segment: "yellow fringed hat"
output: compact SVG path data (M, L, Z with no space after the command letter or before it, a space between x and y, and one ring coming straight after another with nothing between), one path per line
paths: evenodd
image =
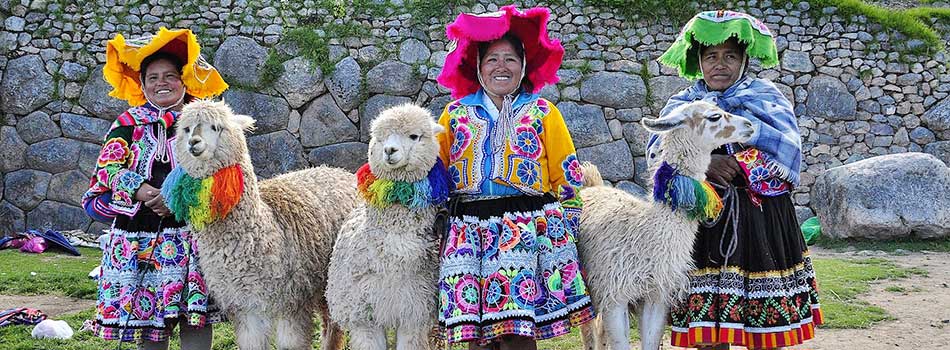
M207 98L219 95L227 89L228 85L214 67L205 61L200 52L200 46L195 35L188 29L170 30L162 26L156 34L127 40L119 33L106 44L106 61L103 71L104 79L114 88L108 95L126 101L132 106L139 106L146 103L140 80L140 65L145 58L157 52L165 52L181 58L184 63L181 78L187 94L197 98Z

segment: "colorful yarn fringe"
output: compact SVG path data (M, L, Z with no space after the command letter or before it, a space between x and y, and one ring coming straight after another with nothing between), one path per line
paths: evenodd
M690 177L680 175L676 169L664 161L654 174L654 186L653 195L654 201L668 204L674 211L678 209L686 211L688 218L693 219L711 220L718 217L723 207L722 199L707 181L700 182Z
M437 159L436 163L430 170L426 178L415 182L397 181L386 179L379 179L372 173L369 164L365 164L356 172L359 192L366 202L377 208L385 208L395 204L402 205L411 209L416 209L439 205L445 203L448 199L449 192L447 172L441 161Z
M241 166L236 164L217 171L213 176L201 179L194 178L187 174L182 167L176 167L166 178L162 186L162 194L165 199L166 204L177 220L187 222L196 230L202 230L209 224L217 220L225 218L240 200L243 193L244 185L243 173Z

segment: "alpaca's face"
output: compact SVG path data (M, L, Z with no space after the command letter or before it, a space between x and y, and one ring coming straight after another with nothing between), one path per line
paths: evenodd
M243 132L253 126L253 119L247 116L233 114L230 108L223 102L215 102L203 100L197 100L186 105L176 123L177 129L177 137L175 143L175 153L178 161L192 177L205 177L212 174L217 170L232 165L241 161L247 149Z
M434 164L439 152L439 146L436 140L435 135L442 130L441 126L433 121L431 114L426 110L420 107L412 105L403 105L384 110L372 124L368 158L372 171L379 177L397 180L412 181L418 180L425 176Z
M745 118L729 113L710 103L703 101L696 101L679 107L663 118L655 119L644 118L642 123L649 130L655 133L659 133L681 128L685 128L702 144L711 149L715 149L722 145L732 143L741 143L750 140L756 131L752 122Z

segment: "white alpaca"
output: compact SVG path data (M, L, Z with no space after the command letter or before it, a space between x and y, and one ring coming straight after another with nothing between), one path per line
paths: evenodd
M442 130L427 110L410 103L385 110L372 123L368 154L369 164L358 172L361 190L367 203L354 210L341 231L335 245L330 265L327 297L331 318L350 332L350 344L353 350L383 350L387 349L386 328L396 329L398 350L416 350L429 349L429 333L435 325L437 317L438 255L439 237L433 228L440 205L448 196L447 176L438 158L439 148L435 135ZM396 183L415 184L413 193L400 202L386 201L380 186ZM367 177L371 177L372 185L367 186Z
M621 190L605 186L596 167L588 163L583 166L586 187L580 192L585 204L580 222L579 253L587 272L587 281L599 318L583 328L585 349L630 350L628 307L640 309L640 339L644 350L659 349L670 303L676 300L688 284L687 272L693 268L691 253L695 236L698 230L698 219L690 217L684 207L673 211L669 204L635 197ZM695 102L679 107L661 119L642 119L642 125L650 131L664 135L655 164L667 163L681 175L702 182L711 159L710 152L724 144L748 141L754 132L753 124L744 118L730 114L707 102ZM722 205L716 195L715 204Z
M277 349L312 349L313 313L319 310L323 316L322 349L342 349L342 332L329 319L325 301L326 276L333 242L347 215L358 202L354 175L341 169L321 167L292 172L258 182L248 152L244 132L252 128L254 120L247 116L235 115L225 103L199 100L185 106L177 123L177 138L174 145L179 168L190 178L203 179L210 177L216 182L231 182L216 190L222 193L219 197L240 196L229 213L224 202L211 195L209 212L225 212L203 219L200 208L185 216L195 231L200 261L210 292L234 323L238 347L247 350L268 350L275 328ZM163 186L166 202L177 216L188 210L174 203L187 200L186 187L172 183L174 170ZM232 172L230 178L225 175L229 168Z

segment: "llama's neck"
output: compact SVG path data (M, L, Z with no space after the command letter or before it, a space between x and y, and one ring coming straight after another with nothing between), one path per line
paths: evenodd
M659 148L660 150L658 158L654 164L657 166L664 161L677 169L680 174L694 179L701 182L705 181L708 168L711 161L711 154L712 150L708 146L704 147L701 143L696 141L696 135L691 134L687 128L682 128L667 133L663 138Z
M721 199L709 183L705 182L705 174L711 161L711 150L694 141L688 131L677 130L665 137L660 148L660 156L654 168L653 198L655 203L683 213L684 218L691 220L698 219L712 219L717 218L723 206Z

